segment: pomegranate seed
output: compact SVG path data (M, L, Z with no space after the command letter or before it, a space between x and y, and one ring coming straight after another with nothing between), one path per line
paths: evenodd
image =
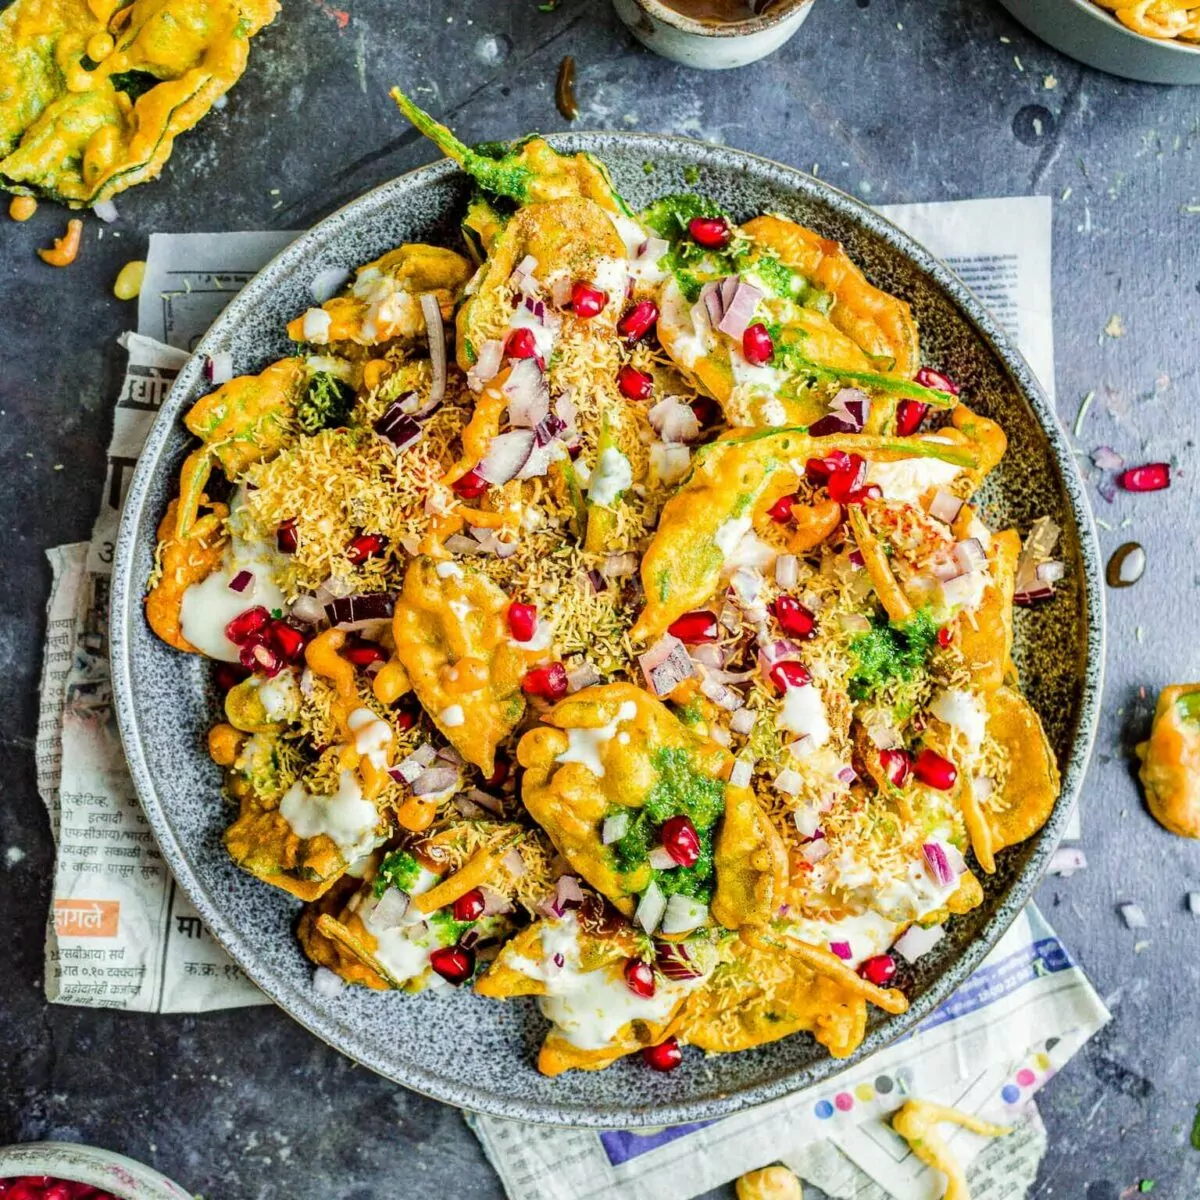
M485 787L494 788L500 787L507 779L510 772L510 764L507 758L497 753L493 773L483 780Z
M913 773L920 782L929 787L943 791L949 790L954 786L957 776L957 768L952 762L927 748L922 750L912 765Z
M841 501L847 505L855 505L862 504L869 500L882 498L882 490L877 484L871 484L853 489Z
M504 347L504 352L507 357L518 359L539 358L535 335L531 328L519 328L511 331L506 340Z
M477 499L485 493L489 485L485 479L479 474L478 470L473 468L453 483L452 488L457 494L466 499Z
M817 485L826 484L830 478L835 472L846 469L850 466L851 456L843 451L833 451L828 455L822 458L809 458L806 463L806 476L810 482Z
M481 888L475 888L453 902L452 913L454 920L460 922L469 922L477 920L484 913L485 901Z
M814 614L790 594L782 594L776 600L773 606L774 615L785 633L801 639L812 639L816 633L816 623Z
M723 416L722 411L716 401L709 397L697 397L691 404L692 409L702 427L706 428L719 422Z
M859 974L869 982L877 986L885 986L896 976L896 962L890 954L882 954L867 959L859 966Z
M223 693L228 691L248 677L248 671L239 665L226 662L219 662L214 672L214 681L218 689Z
M692 645L716 641L719 635L719 624L715 614L707 610L695 610L682 615L668 627L668 632L682 642Z
M256 634L255 639L243 645L239 654L240 663L250 670L263 673L270 677L276 676L283 667L283 660L277 652L265 643L264 634Z
M732 231L728 222L724 217L706 217L698 216L691 219L688 224L688 232L693 241L705 249L716 250L724 248L732 239Z
M1124 489L1134 492L1144 492L1166 489L1170 484L1170 465L1166 463L1151 463L1123 471L1118 477L1119 483Z
M251 636L262 632L270 620L270 614L264 606L255 606L242 612L228 623L225 630L226 637L236 645L244 645Z
M298 547L297 518L289 518L279 525L277 531L277 548L281 553L294 554Z
M65 1183L59 1183L47 1188L42 1194L42 1200L73 1200L73 1193L74 1189L69 1185Z
M898 787L903 786L908 777L912 760L904 749L885 749L880 752L880 761L886 776L893 785Z
M896 431L899 436L910 436L918 430L928 411L930 405L926 403L905 398L898 403L896 414Z
M393 705L393 718L399 731L406 731L414 727L417 722L419 711L419 706L414 696L410 693L399 698Z
M268 635L271 647L287 662L295 663L302 657L308 639L295 627L280 619L272 622L268 629Z
M750 364L756 366L765 364L770 361L774 353L774 345L765 325L760 322L748 326L743 333L742 342L743 355Z
M796 688L808 685L811 681L811 676L803 664L796 660L784 660L772 665L769 674L770 679L782 693L789 688Z
M630 959L625 962L624 975L627 985L633 993L643 998L652 998L656 991L656 984L653 970L649 964L639 959Z
M361 565L369 559L381 553L388 546L388 540L386 536L379 534L361 534L352 539L346 550L346 557L355 565Z
M693 867L699 858L701 849L699 837L692 820L684 814L670 818L660 829L660 841L663 847L676 863L684 867Z
M796 495L785 495L775 502L767 511L768 516L778 523L785 523L790 520L793 507L796 501Z
M377 663L386 663L388 655L382 646L377 643L364 638L356 636L347 640L341 651L342 656L358 668L362 669L370 667Z
M617 325L617 331L626 340L626 345L632 347L655 325L659 318L659 309L653 301L646 300L637 303L621 318Z
M942 373L927 367L921 367L916 374L915 382L924 387L945 391L955 396L959 396L959 388L955 382Z
M536 605L517 603L513 602L509 607L507 614L507 622L512 638L519 642L529 642L535 634L537 623L537 609Z
M564 665L559 661L532 668L522 679L522 690L528 694L556 701L566 694L568 686L567 673Z
M953 640L953 632L949 626L944 626L938 629L937 640L940 647L945 648L949 646Z
M628 399L641 401L649 398L653 391L653 379L651 375L635 368L631 365L625 364L618 371L616 379L618 388L622 395Z
M866 473L866 463L859 455L851 454L845 467L834 470L830 475L826 485L831 498L844 503L850 495L862 487Z
M460 946L438 948L430 954L430 966L434 972L452 984L459 985L467 981L474 974L475 964L475 956L473 952Z
M643 1061L654 1070L664 1072L670 1071L679 1066L682 1060L682 1053L678 1040L674 1037L670 1037L656 1046L645 1047L642 1051Z
M592 285L582 282L576 282L572 288L571 305L575 316L580 319L591 319L598 315L608 304L608 294Z

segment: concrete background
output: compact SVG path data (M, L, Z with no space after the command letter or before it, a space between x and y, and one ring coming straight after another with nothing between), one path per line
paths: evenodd
M42 933L53 845L34 783L35 692L48 576L44 548L87 537L99 488L121 356L114 339L134 318L109 290L120 265L143 254L150 231L304 227L364 189L432 157L394 111L385 89L398 80L470 141L564 127L552 101L555 70L565 52L578 59L579 127L659 130L724 142L805 167L871 203L1041 193L1054 197L1054 292L1060 414L1069 428L1085 393L1096 393L1078 445L1110 445L1133 462L1168 457L1178 466L1172 491L1103 501L1092 487L1105 555L1129 538L1145 544L1150 565L1138 586L1110 593L1106 704L1083 802L1088 871L1043 885L1039 902L1114 1010L1114 1020L1040 1097L1051 1140L1035 1196L1115 1200L1146 1178L1169 1200L1200 1196L1200 1154L1187 1141L1200 1092L1198 925L1186 910L1186 892L1200 888L1200 850L1161 831L1143 811L1129 761L1160 685L1200 676L1197 630L1196 320L1200 310L1200 91L1130 84L1071 63L1028 35L990 0L823 0L797 38L770 60L730 74L692 73L638 48L603 0L569 0L547 15L531 0L337 0L284 0L284 14L255 44L250 70L225 107L180 142L162 180L120 197L120 237L96 241L93 221L80 260L66 273L42 266L32 249L61 231L64 213L47 204L27 226L0 222L0 493L8 583L0 592L0 708L9 718L0 746L0 925L7 953L0 979L0 1143L48 1137L87 1140L153 1163L209 1198L496 1197L500 1188L457 1113L358 1070L272 1008L163 1019L47 1006L41 992ZM1124 900L1141 904L1150 927L1130 932L1115 909Z

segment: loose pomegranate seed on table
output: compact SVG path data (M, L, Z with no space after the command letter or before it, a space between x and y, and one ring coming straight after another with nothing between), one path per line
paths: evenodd
M567 674L564 664L560 662L553 662L535 667L526 673L522 680L522 690L528 694L555 701L566 695L568 686Z
M484 913L485 901L481 888L475 888L453 902L452 913L454 920L460 922L469 922L477 920Z
M909 399L904 399L899 402L896 413L896 431L899 436L909 436L917 432L929 409L929 404Z
M790 636L802 639L810 639L816 636L816 620L814 614L790 594L781 594L774 603L773 608L774 614L782 629Z
M532 329L528 328L517 328L510 332L505 342L504 351L505 355L510 358L522 359L537 358L538 354L536 339Z
M898 787L903 785L908 777L911 765L911 759L907 752L902 749L885 749L880 751L880 760L885 774L891 783Z
M708 610L695 610L682 615L668 627L668 633L685 643L693 645L714 642L719 636L720 630L716 614Z
M226 637L236 645L243 645L254 635L262 632L270 621L270 614L266 608L260 605L248 609L239 614L228 623L225 630Z
M653 393L653 379L651 375L635 368L628 363L619 368L616 378L618 388L622 395L628 399L640 401L648 399Z
M656 991L656 983L653 969L649 964L639 959L628 959L624 968L624 976L628 987L635 994L643 998L652 998Z
M386 663L389 655L380 644L358 636L352 635L341 648L341 655L355 666L361 669L370 667L377 663Z
M665 1072L675 1069L682 1062L682 1051L678 1041L675 1037L670 1037L655 1046L645 1047L642 1052L644 1062L654 1070Z
M698 833L692 820L687 815L678 815L667 820L660 829L660 844L678 865L685 867L693 867L699 858L701 847Z
M948 791L954 786L957 776L957 768L952 762L927 747L922 750L913 763L912 768L914 774L921 783L936 790Z
M774 354L774 345L766 326L761 323L754 323L746 328L743 334L742 343L743 355L751 365L759 366L768 363Z
M889 954L882 954L867 959L859 966L859 974L869 982L877 986L885 986L892 981L896 974L897 968L894 958Z
M576 317L580 319L590 319L600 314L608 304L608 297L606 293L593 285L582 282L577 282L573 285L571 297L571 307Z
M519 642L526 642L532 639L536 631L537 621L537 609L536 605L513 602L509 607L507 613L507 621L510 633L513 639Z
M369 559L378 555L384 551L389 543L387 537L381 534L360 534L351 540L346 550L346 557L355 565L361 565Z
M625 339L627 346L631 347L644 337L649 330L656 324L659 318L659 308L653 301L647 300L636 303L617 323L617 331Z
M947 376L931 368L921 367L916 374L915 382L921 386L947 392L955 396L959 396L959 386Z
M475 967L475 956L472 950L457 946L439 948L430 954L430 966L435 973L452 984L459 985L467 981L473 975Z
M477 469L473 468L453 483L452 488L457 494L465 499L477 499L485 493L489 486L487 482L479 473Z
M277 531L277 548L281 553L294 554L298 547L297 518L289 518L279 525Z
M780 692L793 688L803 687L811 683L811 675L801 662L794 660L784 660L774 664L770 669L769 676L771 680Z
M732 240L732 230L727 220L723 217L706 217L698 216L691 219L688 224L688 232L692 240L705 249L716 250L724 248Z
M786 523L791 519L792 509L798 498L794 495L785 495L775 502L767 511L767 515L774 521L778 523Z
M1160 462L1147 464L1123 471L1118 477L1121 487L1131 492L1144 492L1166 489L1170 484L1170 464Z

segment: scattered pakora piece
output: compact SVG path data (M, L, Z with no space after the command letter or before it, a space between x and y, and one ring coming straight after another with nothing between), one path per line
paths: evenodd
M913 1152L922 1162L945 1175L948 1183L942 1200L971 1200L964 1170L937 1131L937 1124L944 1122L958 1125L982 1136L993 1137L1005 1136L1011 1132L1010 1128L995 1125L954 1108L912 1098L892 1115L892 1127L909 1145Z
M212 388L184 418L197 440L161 526L146 616L164 642L213 659L224 710L208 741L237 811L225 839L234 862L306 903L297 932L311 960L350 983L393 992L468 985L494 1000L533 996L552 1026L537 1058L541 1071L594 1070L637 1052L651 1070L674 1070L689 1047L724 1054L803 1034L843 1059L861 1046L872 1011L906 1012L903 967L937 946L945 923L977 906L1005 848L1040 829L1058 797L1058 768L1035 712L1017 691L1012 605L1052 596L1055 525L991 532L971 500L1006 451L1004 431L960 400L953 380L924 366L909 306L872 285L838 245L777 216L739 225L703 196L667 197L635 215L592 155L558 153L542 139L472 150L397 93L398 104L478 185L462 219L463 250L408 243L341 277L340 290L288 322L293 355L249 375L211 361Z
M1139 774L1151 813L1160 824L1170 832L1183 837L1200 838L1200 684L1184 684L1165 687L1158 697L1150 737L1135 748L1141 763Z
M280 9L275 0L16 0L0 13L0 187L20 194L45 196L75 208L91 206L158 175L170 155L175 137L194 126L240 77L247 64L250 40Z
M803 1190L799 1178L785 1166L773 1165L749 1172L739 1177L735 1183L736 1200L803 1200Z

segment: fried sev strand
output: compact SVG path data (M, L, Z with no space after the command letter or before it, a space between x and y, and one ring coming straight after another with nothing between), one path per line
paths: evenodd
M884 989L865 980L833 953L808 943L790 938L780 939L766 935L758 930L743 930L742 935L753 947L767 951L783 949L817 973L831 979L848 992L869 1002L887 1013L898 1015L908 1010L908 1000L899 989Z
M991 876L995 871L994 844L992 829L974 793L971 779L965 774L961 779L959 794L960 806L967 832L976 858L982 870Z
M955 1108L912 1098L893 1114L891 1123L893 1128L908 1144L922 1162L947 1176L947 1187L942 1200L971 1200L965 1174L956 1157L938 1133L936 1127L939 1122L953 1123L983 1136L994 1137L1006 1136L1012 1128L992 1124Z
M412 898L413 904L425 915L438 909L452 904L464 895L487 882L500 867L501 860L508 851L521 840L521 835L506 838L494 847L481 849L469 858L457 872L443 880L428 891Z
M849 522L867 571L880 601L892 622L902 626L912 618L914 610L892 571L882 544L870 528L865 514L860 505L849 505L848 510Z

